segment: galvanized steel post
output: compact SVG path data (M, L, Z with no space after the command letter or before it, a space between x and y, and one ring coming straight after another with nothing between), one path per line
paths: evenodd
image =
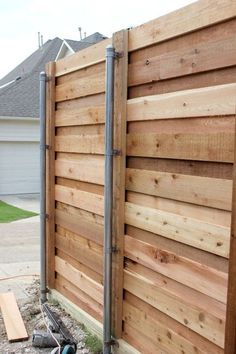
M103 314L103 354L110 354L112 342L111 333L111 308L112 286L112 210L113 188L113 112L114 90L114 68L115 50L111 45L106 48L106 98L105 102L106 108L105 131L105 179L104 202L104 300L103 307L104 305Z
M46 225L45 221L46 215L46 157L46 82L47 78L45 72L40 72L40 94L39 101L40 123L40 281L41 301L44 302L47 300L46 291Z

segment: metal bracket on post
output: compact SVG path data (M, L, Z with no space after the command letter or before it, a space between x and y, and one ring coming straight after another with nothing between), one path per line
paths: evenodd
M123 51L121 52L116 52L115 50L114 55L115 59L119 59L124 57L124 52Z

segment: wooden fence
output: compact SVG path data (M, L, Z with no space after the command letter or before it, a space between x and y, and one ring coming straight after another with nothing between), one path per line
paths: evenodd
M113 331L115 338L119 339L120 347L114 349L117 353L210 354L235 354L236 247L234 237L236 231L234 197L232 205L236 97L236 2L232 0L202 0L170 14L128 31L117 32L109 39L47 66L47 73L50 79L47 85L48 105L47 143L49 147L47 154L47 253L48 287L72 302L96 327L101 328L103 295L103 233L104 135L105 47L112 43L120 54L115 64L114 127L114 148L121 152L114 159L113 245L119 250L113 255ZM230 253L230 230L232 216L231 249Z

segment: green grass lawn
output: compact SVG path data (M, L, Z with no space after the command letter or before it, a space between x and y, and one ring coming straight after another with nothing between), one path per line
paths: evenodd
M38 215L37 213L32 212L24 210L18 208L8 204L2 201L0 201L0 223L6 223L14 221L21 219L27 218Z

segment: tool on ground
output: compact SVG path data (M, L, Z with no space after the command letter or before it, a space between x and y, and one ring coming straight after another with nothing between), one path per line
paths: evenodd
M43 304L42 307L44 312L45 312L50 323L50 329L52 333L49 331L45 332L41 330L36 330L33 332L32 345L35 347L39 347L43 348L50 347L57 347L59 342L61 349L60 354L75 354L77 349L77 342L66 327L60 318L58 314L51 310L47 304Z

